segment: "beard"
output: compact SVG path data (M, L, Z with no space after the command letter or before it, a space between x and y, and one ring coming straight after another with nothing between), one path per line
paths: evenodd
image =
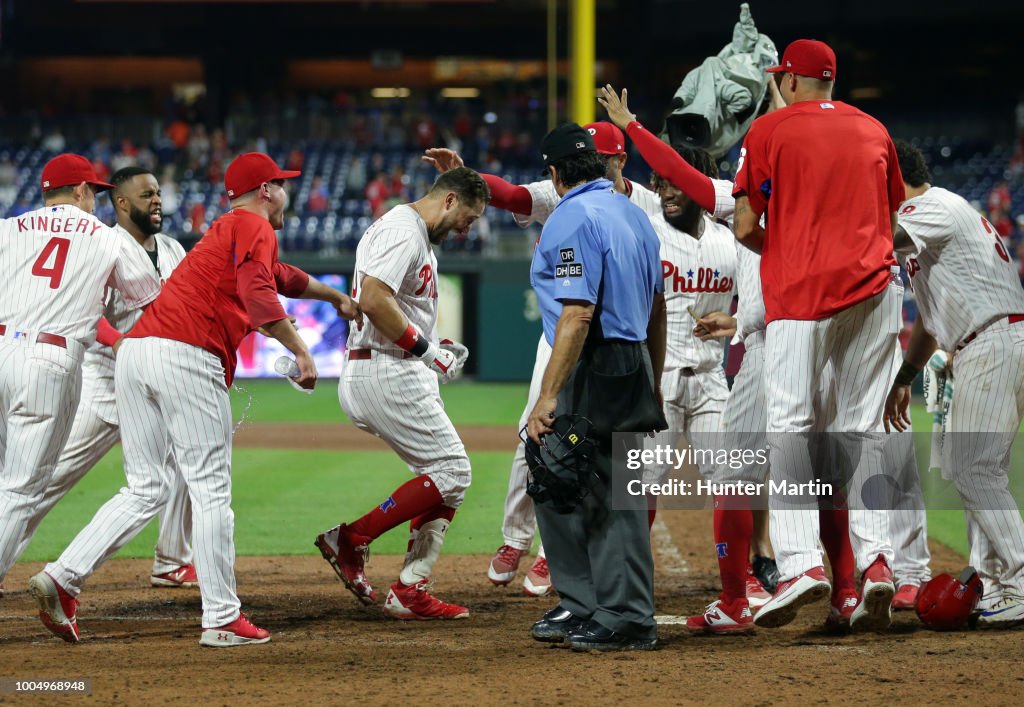
M663 216L668 223L675 229L694 235L694 231L698 225L701 214L701 207L692 202L688 204L676 214L669 216L663 212Z
M138 209L133 205L130 208L129 217L132 222L139 228L141 232L148 236L154 235L160 232L162 225L162 216L158 224L152 222L150 212Z

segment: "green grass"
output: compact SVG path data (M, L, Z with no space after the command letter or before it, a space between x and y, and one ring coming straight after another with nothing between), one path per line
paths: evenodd
M394 489L410 477L410 472L396 456L389 452L340 452L246 449L234 451L233 490L236 547L239 555L285 555L318 554L312 544L316 535L343 520L353 520L381 502ZM511 454L502 452L472 453L474 477L462 511L456 517L446 542L446 553L488 553L501 544L500 522ZM95 467L44 520L21 560L51 560L58 556L95 513L124 483L120 449L116 448ZM149 557L152 553L157 527L155 520L121 551L121 557ZM373 545L375 554L404 554L408 535L405 525L379 538Z
M338 402L338 379L322 379L311 395L305 395L294 390L283 380L265 379L237 380L235 386L243 390L232 390L231 397L234 420L238 420L247 406L246 420L259 422L347 422ZM484 425L516 425L527 399L527 385L511 383L478 383L459 381L441 387L442 396L451 419L457 425L473 424Z
M316 554L311 542L316 534L342 520L354 519L375 505L410 476L403 463L391 452L264 450L238 448L234 454L234 501L237 549L240 555ZM500 523L512 448L507 452L471 453L474 477L464 505L453 524L445 551L456 553L489 553L501 542ZM124 484L120 448L115 448L60 504L57 511L45 519L22 560L53 560L101 506ZM240 382L249 393L231 393L235 419L239 419L251 393L254 403L247 414L248 420L266 422L332 422L347 425L338 405L336 381L325 380L312 396L303 396L278 379ZM455 424L515 425L527 397L525 384L470 384L461 382L442 387L447 409ZM928 513L930 536L965 554L966 533L961 510L935 510ZM150 557L156 535L155 521L121 551L121 556ZM406 538L404 529L396 529L373 544L376 553L404 553ZM935 498L948 499L948 486L926 474L923 481L931 505ZM916 430L930 430L930 418L919 404L913 410ZM916 436L919 461L928 459L927 434ZM1024 469L1024 443L1014 449L1013 469Z

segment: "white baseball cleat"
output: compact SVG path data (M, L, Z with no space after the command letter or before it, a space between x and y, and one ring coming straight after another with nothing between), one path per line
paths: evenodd
M977 624L978 628L1011 628L1024 623L1024 599L1011 596L1003 596L1000 600L986 610L982 612L978 618Z

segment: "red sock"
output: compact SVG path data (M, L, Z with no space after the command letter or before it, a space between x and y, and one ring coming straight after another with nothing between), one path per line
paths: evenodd
M453 518L457 509L447 506L442 503L412 519L410 522L410 531L417 530L426 523L436 519L444 519L450 522Z
M731 601L746 596L746 580L749 561L750 539L753 529L753 512L741 498L738 503L733 497L720 495L715 497L714 522L714 536L724 597ZM729 508L730 500L735 508Z
M442 498L433 481L427 476L413 478L398 488L384 502L347 527L354 534L366 537L369 540L375 539L387 531L428 511L441 504Z
M855 577L855 565L849 533L848 522L848 513L847 509L827 510L819 510L821 540L830 561L833 577L833 594L843 589L854 590L856 586Z

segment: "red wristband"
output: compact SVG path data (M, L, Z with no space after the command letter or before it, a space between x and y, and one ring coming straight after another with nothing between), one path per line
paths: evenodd
M418 333L412 324L409 324L404 333L397 339L393 342L399 347L407 351L411 351L419 338Z
M96 341L101 344L112 347L119 339L123 337L123 334L114 328L105 317L101 317L98 323Z

